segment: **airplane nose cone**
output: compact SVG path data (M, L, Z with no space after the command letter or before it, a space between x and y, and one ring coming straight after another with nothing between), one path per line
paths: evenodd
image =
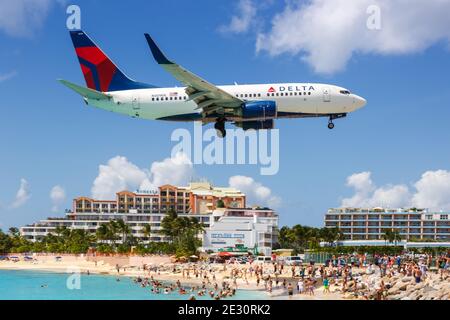
M354 104L357 110L358 109L359 109L363 107L367 104L367 101L363 98L359 96L355 95L354 98Z

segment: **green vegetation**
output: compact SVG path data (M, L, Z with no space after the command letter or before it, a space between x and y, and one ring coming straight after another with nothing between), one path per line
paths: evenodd
M225 202L224 204L223 200L219 199L217 202L217 208L225 208Z
M383 240L384 238L385 242L394 243L396 246L401 239L401 238L400 234L398 230L386 230L384 234L383 235Z
M140 232L145 236L143 240L134 237L129 226L122 220L111 221L100 225L95 234L90 233L81 229L69 229L65 227L58 227L51 233L36 242L31 242L21 236L18 228L10 228L8 234L0 231L0 253L20 253L43 252L79 254L86 253L89 249L93 249L100 253L106 254L117 253L127 254L133 252L140 254L174 254L188 257L197 253L197 249L201 246L201 240L197 237L204 230L202 225L194 218L180 217L173 211L169 211L167 216L162 221L160 234L168 237L169 242L151 242L150 236L152 232L150 224L145 225Z
M174 210L169 210L166 216L161 223L161 233L167 236L172 244L174 245L176 255L179 257L183 256L188 257L197 253L197 249L202 245L201 241L197 236L204 231L204 227L196 218L178 217Z
M42 252L79 254L87 252L91 249L104 254L120 253L125 254L131 253L144 254L174 254L178 257L188 257L192 255L197 255L201 242L198 236L204 231L204 227L196 218L178 217L175 211L170 210L161 222L161 231L152 231L149 223L143 226L141 232L144 236L144 239L135 238L132 233L130 227L122 220L111 221L100 225L95 234L90 233L82 229L70 229L63 227L57 227L53 233L47 235L37 242L31 242L21 236L18 228L10 228L6 234L0 230L0 254ZM402 239L397 231L387 230L383 236L386 246L332 246L335 242L343 239L343 233L337 228L317 228L299 225L291 227L283 227L279 230L278 243L273 248L293 249L293 255L306 252L313 253L342 254L360 253L377 254L399 254L405 249L397 243ZM408 251L415 252L432 253L447 252L449 248L428 248L418 249L412 248ZM167 242L151 242L151 233L157 233L167 238ZM330 246L320 247L320 242L326 242ZM426 240L416 239L418 241L426 242Z
M299 225L296 225L291 228L287 227L282 227L279 231L279 248L294 249L294 254L303 253L307 249L319 249L321 240L330 244L334 242L342 239L342 232L337 228L317 228Z

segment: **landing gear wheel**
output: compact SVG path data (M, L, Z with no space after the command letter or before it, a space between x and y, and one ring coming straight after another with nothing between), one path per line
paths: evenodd
M220 138L226 138L225 121L220 120L222 121L217 121L214 126L215 130L216 128L217 136Z
M330 130L335 128L333 127L335 126L333 122L329 122L328 127Z

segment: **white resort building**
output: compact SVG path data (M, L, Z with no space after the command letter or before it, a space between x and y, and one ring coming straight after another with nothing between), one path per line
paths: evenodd
M351 241L358 241L359 245L366 244L368 240L372 241L383 240L383 235L389 230L398 231L402 239L408 241L450 241L450 213L446 212L432 212L426 209L421 209L413 208L409 209L401 208L392 209L380 208L339 208L337 209L329 209L325 216L325 227L333 228L337 227L343 232L344 240Z
M216 252L221 249L230 248L241 246L267 255L271 254L273 245L278 242L278 215L272 210L265 208L239 209L234 208L224 209L218 208L212 214L209 226L203 235L203 250Z

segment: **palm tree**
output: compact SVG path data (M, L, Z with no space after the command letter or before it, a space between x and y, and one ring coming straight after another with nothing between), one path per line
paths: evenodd
M151 225L149 224L145 224L142 228L142 230L141 231L144 236L147 240L150 240L151 230Z
M398 246L397 245L399 240L400 241L401 240L401 236L398 230L395 230L392 234L392 241L394 241L394 245Z
M320 240L319 229L308 227L307 228L306 236L308 240L308 245L310 249L317 248Z
M100 224L96 231L96 236L98 240L102 241L106 240L110 240L108 237L109 229L107 224Z
M385 239L385 246L387 246L387 243L388 241L391 242L392 235L392 231L389 229L388 229L384 232L383 237L384 241Z
M128 236L131 235L131 230L129 226L121 219L120 219L116 221L117 225L117 230L122 236L122 244L125 244L127 241Z
M175 236L180 233L177 225L178 216L174 209L169 209L167 212L166 216L162 219L161 224L161 228L160 232L165 235L171 240L169 241L173 241Z
M16 227L10 227L8 231L9 231L10 235L14 237L18 237L20 233L18 228Z

